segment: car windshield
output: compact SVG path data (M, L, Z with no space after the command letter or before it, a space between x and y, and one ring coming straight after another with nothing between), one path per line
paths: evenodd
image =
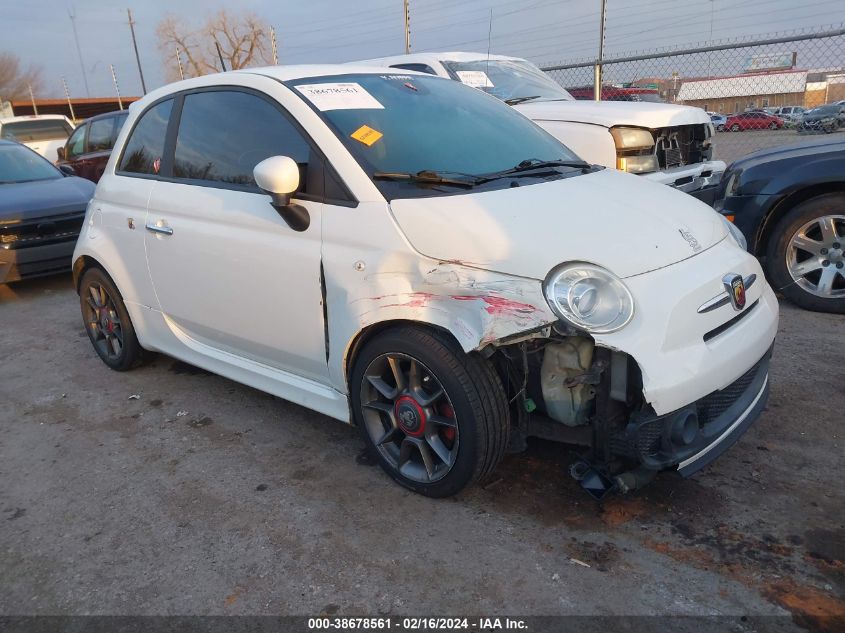
M452 177L450 185L463 178L465 183L525 164L533 165L553 161L576 162L580 160L572 151L525 117L482 92L449 80L432 76L391 74L349 74L299 79L285 82L324 119L388 199L396 197L417 197L456 192L456 188L433 182L433 175ZM521 174L519 184L531 184L529 172L538 178L561 177L582 173L576 169L565 166L548 166L544 175L533 168ZM427 181L423 186L419 179L406 178L404 182L386 182L380 175L418 175L425 172ZM509 186L509 180L493 183L485 179L486 187Z
M465 84L485 91L505 101L518 99L523 100L529 98L534 101L555 100L573 100L572 95L532 64L521 60L480 60L467 62L445 61L441 62L452 78Z
M808 114L818 115L833 114L838 114L841 106L820 106L806 112Z
M48 161L32 150L17 144L0 144L0 184L7 184L60 178L64 175Z
M21 142L29 142L66 139L72 133L73 129L64 119L34 119L4 123L0 132L0 137Z

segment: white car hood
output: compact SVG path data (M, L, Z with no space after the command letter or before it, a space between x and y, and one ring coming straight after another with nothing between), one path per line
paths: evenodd
M526 102L513 107L532 120L541 121L579 122L607 127L622 125L656 128L683 125L709 123L710 119L703 109L696 107L647 102L593 101L567 101Z
M724 239L728 232L718 214L704 203L664 185L645 181L636 176L607 169L602 171L544 183L477 193L393 200L390 204L395 219L411 244L418 252L432 258L523 277L543 279L554 266L569 261L586 261L602 266L623 278L658 269L693 256Z

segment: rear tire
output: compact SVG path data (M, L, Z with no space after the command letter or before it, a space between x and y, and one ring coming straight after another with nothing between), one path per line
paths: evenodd
M733 132L737 132L741 131L741 129L739 125L737 124L733 124L730 128L731 131Z
M92 268L84 273L80 282L80 302L83 319L89 339L98 355L105 364L116 371L126 371L142 363L145 359L145 353L139 343L121 295L108 275L99 268Z
M776 225L768 241L766 252L766 267L773 287L802 308L818 312L845 313L845 264L842 253L845 242L845 194L835 193L812 198L799 204L785 214Z
M431 497L447 497L457 493L468 485L490 474L503 457L509 434L508 402L500 380L488 361L474 353L466 354L447 336L435 331L413 327L398 327L379 334L363 346L354 362L349 383L354 420L369 451L388 474L401 485L415 492Z

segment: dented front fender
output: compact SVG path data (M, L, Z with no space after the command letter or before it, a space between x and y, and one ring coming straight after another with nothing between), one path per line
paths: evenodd
M382 241L393 244L390 249L374 250L370 240L358 246L349 243L350 232L336 241L324 234L324 281L325 287L329 369L335 388L346 392L346 376L354 341L369 327L394 321L407 321L433 326L451 333L464 351L478 350L504 339L539 330L557 320L543 296L541 281L482 270L469 262L436 260L420 255L403 239L395 224L377 222L378 216L372 209L360 209L362 205L355 211L374 219L369 225L372 233L382 233ZM329 234L341 228L333 226Z

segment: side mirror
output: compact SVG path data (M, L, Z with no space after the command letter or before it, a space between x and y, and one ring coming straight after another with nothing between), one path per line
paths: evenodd
M299 185L299 167L294 160L286 156L272 156L258 163L254 168L253 175L258 187L271 196L271 204L290 227L296 231L304 231L310 226L310 216L305 208L300 205L291 203L291 196L297 189Z
M58 166L59 170L66 176L76 176L76 172L72 166L68 164L63 164Z
M59 160L65 160L65 149L62 145L62 147L57 148L57 155Z

